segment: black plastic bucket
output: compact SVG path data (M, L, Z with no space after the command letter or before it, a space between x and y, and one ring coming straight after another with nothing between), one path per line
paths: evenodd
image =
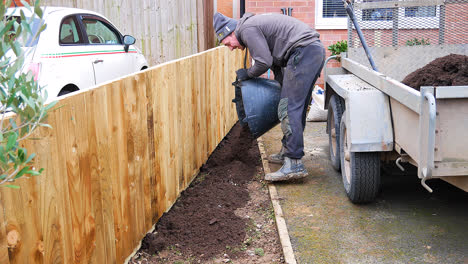
M240 82L234 82L235 90L235 97L233 101L236 105L238 117L241 124L247 124L252 135L256 138L262 135L279 123L278 115L277 111L281 93L281 85L276 81L263 78L255 78Z

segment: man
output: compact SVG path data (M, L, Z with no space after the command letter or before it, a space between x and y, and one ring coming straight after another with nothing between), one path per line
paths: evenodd
M278 108L278 115L283 133L282 148L280 152L269 157L269 162L284 164L277 172L266 174L265 179L269 181L281 181L306 177L308 173L302 162L304 145L303 140L307 107L310 103L312 89L322 69L325 56L325 51L319 39L319 34L303 22L289 16L278 14L266 14L256 15L247 13L238 21L227 17L219 13L215 13L213 22L218 40L231 50L238 48L243 50L247 46L254 61L253 66L248 69L240 69L236 71L237 78L241 81L260 76L271 68L275 75L275 79L282 84L281 98Z

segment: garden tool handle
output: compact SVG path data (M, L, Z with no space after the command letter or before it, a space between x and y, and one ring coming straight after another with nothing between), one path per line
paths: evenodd
M246 65L248 52L248 49L246 49L244 60L244 69L247 69Z
M349 17L353 23L355 27L357 33L360 39L361 43L368 58L370 64L373 70L378 72L378 70L376 66L364 37L359 24L354 14L353 8L351 3L350 0L342 0L343 3L346 11Z

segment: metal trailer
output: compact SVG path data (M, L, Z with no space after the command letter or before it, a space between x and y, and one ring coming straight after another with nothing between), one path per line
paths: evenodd
M370 64L352 25L348 22L348 52L341 54L341 68L325 68L325 106L328 110L327 131L329 135L330 157L334 168L341 171L346 192L351 201L355 203L373 202L379 190L380 180L380 166L383 161L394 161L402 169L401 162L408 162L418 167L418 175L424 188L432 192L426 180L440 178L468 192L468 107L468 86L430 87L423 87L418 91L399 82L407 75L437 58L452 54L468 55L468 19L456 15L468 12L468 0L430 0L384 1L380 3L358 0L354 2L354 8L366 38L369 42L369 48L380 72L372 70ZM418 18L432 18L432 22L422 19L405 21L408 8L416 12L426 10ZM429 45L406 45L415 36L428 36ZM381 14L390 10L387 20L375 20L373 14L377 10Z

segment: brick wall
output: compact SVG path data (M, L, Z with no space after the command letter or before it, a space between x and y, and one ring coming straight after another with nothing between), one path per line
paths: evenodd
M217 0L217 12L219 12L229 17L232 17L233 15L233 1L231 0Z

